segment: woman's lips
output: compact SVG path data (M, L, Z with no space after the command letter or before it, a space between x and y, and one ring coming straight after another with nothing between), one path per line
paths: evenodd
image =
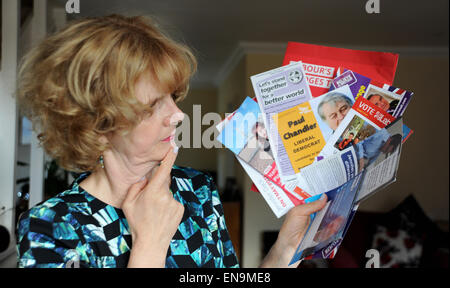
M169 142L174 139L174 135L172 135L162 140L164 142Z
M171 135L161 141L165 142L169 142L174 140L175 134L175 130Z

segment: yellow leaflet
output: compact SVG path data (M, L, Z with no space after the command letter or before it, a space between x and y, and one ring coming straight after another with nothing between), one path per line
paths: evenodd
M314 160L318 155L326 143L317 122L310 105L308 101L277 114L273 116L274 121L277 125L278 131L294 171L299 172L300 169L314 162Z

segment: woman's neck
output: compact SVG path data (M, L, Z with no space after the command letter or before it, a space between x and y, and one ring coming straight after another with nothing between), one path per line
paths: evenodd
M105 203L117 208L121 208L124 201L127 195L128 189L135 183L139 181L144 177L150 177L154 169L159 163L157 162L148 162L141 164L134 164L122 157L118 157L111 152L106 152L103 154L105 168L98 168L94 171L84 180L79 184L83 189L90 194Z

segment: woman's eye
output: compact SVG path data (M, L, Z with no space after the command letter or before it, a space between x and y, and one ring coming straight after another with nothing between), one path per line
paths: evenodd
M156 99L155 99L149 103L150 108L154 108L160 104L164 99L164 97L160 97Z

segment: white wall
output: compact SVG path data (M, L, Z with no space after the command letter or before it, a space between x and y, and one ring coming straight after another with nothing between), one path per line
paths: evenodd
M2 189L0 196L0 224L6 227L10 232L11 238L10 249L5 252L0 254L0 259L9 255L14 246L14 226L15 172L17 137L17 110L15 98L13 96L15 88L18 54L19 32L19 21L20 9L19 5L20 1L2 1L2 49L0 79L0 157L0 182Z
M37 138L37 134L33 131L31 139L30 150L30 190L29 207L34 206L44 200L44 195L43 191L44 187L44 151L40 146ZM33 15L31 18L31 39L23 39L26 44L30 43L32 47L40 42L47 34L47 22L48 9L47 0L34 0ZM27 50L23 52L28 52L28 48Z
M26 19L25 23L20 28L20 1L2 1L2 60L0 74L0 157L0 182L2 189L0 196L0 224L5 226L10 230L10 234L14 237L14 229L15 205L17 198L15 180L30 176L31 180L30 187L31 191L30 206L42 200L44 161L44 152L38 145L35 135L33 136L31 145L22 145L18 144L19 123L19 115L15 97L16 77L19 60L30 48L44 38L47 33L47 27L51 27L52 31L62 28L65 24L66 17L64 8L54 0L50 0L50 6L46 0L34 0L32 15ZM12 241L8 250L0 255L0 261L15 251L15 240L12 236ZM16 167L16 160L32 164L28 167ZM6 207L7 212L3 213L1 208Z

